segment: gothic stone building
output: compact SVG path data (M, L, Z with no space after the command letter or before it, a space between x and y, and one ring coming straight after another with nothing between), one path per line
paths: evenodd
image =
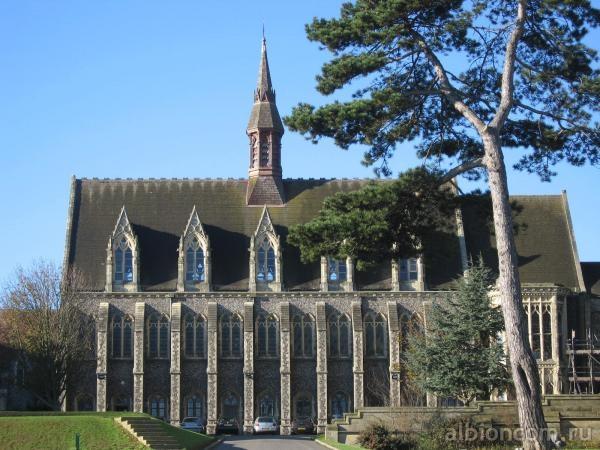
M256 415L272 415L281 419L281 433L289 433L291 420L300 416L313 416L322 432L327 421L359 406L439 402L433 397L410 399L405 393L401 361L405 335L411 327L423 325L425 304L444 297L465 269L469 257L482 255L494 265L494 240L477 204L457 210L454 223L420 258L392 261L368 272L355 272L352 259L334 260L324 255L320 264L302 264L298 250L285 243L289 226L313 219L327 196L360 188L366 180L283 179L280 160L283 127L275 102L264 40L258 81L247 131L250 143L249 179L180 179L172 180L72 179L64 265L81 270L91 281L91 291L85 293L96 320L96 346L94 358L83 362L84 374L67 394L67 409L128 410L150 413L176 424L186 415L206 418L209 433L214 432L218 417L236 417L247 433ZM565 194L553 196L513 196L519 207L516 221L523 225L517 234L525 308L528 316L531 343L538 356L544 393L558 393L564 387L566 331L590 320L590 306L582 306L579 294L584 288Z

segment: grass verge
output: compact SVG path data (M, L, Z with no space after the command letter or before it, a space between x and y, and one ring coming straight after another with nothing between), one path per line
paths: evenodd
M320 435L314 440L319 441L325 443L337 449L344 450L352 450L361 449L363 448L357 445L342 444L330 439L326 439L324 435Z
M0 416L0 435L2 441L0 445L1 449L36 450L42 449L53 450L75 450L75 434L80 434L80 450L141 450L147 448L115 423L113 419L115 414L96 413L83 415L65 414L43 414L31 416Z

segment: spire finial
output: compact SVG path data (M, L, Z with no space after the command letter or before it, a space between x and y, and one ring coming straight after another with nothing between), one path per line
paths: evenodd
M265 32L263 23L261 59L258 77L257 88L255 92L255 101L265 101L274 102L275 96L271 83L270 72L268 63Z

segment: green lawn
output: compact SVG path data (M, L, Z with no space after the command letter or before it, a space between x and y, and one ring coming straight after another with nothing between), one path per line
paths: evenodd
M1 449L36 450L44 449L51 450L75 450L75 434L80 433L81 450L117 450L125 449L129 450L148 449L114 422L114 414L89 414L87 415L46 415L24 416L0 416L0 445Z
M323 435L316 437L316 440L327 444L335 448L342 450L353 450L362 449L362 447L354 445L342 444L332 440L328 439L326 439Z
M0 416L0 448L4 449L33 450L75 450L75 434L80 433L80 450L147 450L147 448L115 422L114 418L124 414L115 412L97 413L22 412L3 412ZM179 429L161 421L160 423L167 432L176 438L180 445L187 450L200 450L212 442L214 438L204 435ZM127 417L146 414L128 413Z

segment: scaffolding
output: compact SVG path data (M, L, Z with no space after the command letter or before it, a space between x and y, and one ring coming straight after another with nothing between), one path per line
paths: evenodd
M588 328L585 339L576 339L574 329L571 333L571 338L567 341L568 366L569 394L591 394L600 393L600 336L592 332Z

